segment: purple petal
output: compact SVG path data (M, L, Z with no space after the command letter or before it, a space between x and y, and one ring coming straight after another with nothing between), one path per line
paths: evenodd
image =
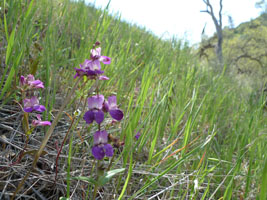
M96 41L94 45L95 46L99 46L101 43L98 41Z
M104 63L102 64L110 64L111 62L111 58L110 58L106 56L101 56L99 60L102 62Z
M38 114L36 116L39 121L41 121L41 116L42 115Z
M135 139L138 140L141 135L140 132L137 132L136 136L135 134Z
M99 57L101 54L101 47L99 47L95 49L95 51Z
M93 146L92 151L93 156L98 160L102 160L103 159L105 155L104 148L102 147L97 146Z
M42 81L41 83L35 86L35 88L43 88L44 90L44 86Z
M116 109L117 107L117 103L116 96L112 96L108 97L109 110L110 109Z
M73 68L75 69L77 73L82 74L84 73L85 75L86 71L86 70L82 68Z
M80 64L80 68L75 68L76 72L74 78L79 77L77 76L87 75L89 79L95 79L97 74L102 74L105 72L101 70L101 66L100 62L98 58L99 56L97 58L98 52L97 54L96 50L93 50L94 58L91 58L94 60L85 60L83 64Z
M50 126L51 124L51 122L47 121L33 120L32 123L33 126Z
M106 156L108 157L112 157L113 155L114 154L112 145L108 144L105 144L104 147Z
M36 105L38 106L34 106L33 109L34 110L41 112L45 111L46 110L45 106L41 105Z
M96 76L97 74L95 71L91 70L87 70L87 76Z
M91 58L94 59L98 59L101 55L101 47L99 47L95 49L91 49L90 54L91 52Z
M38 126L39 122L39 120L33 120L32 122L32 126Z
M94 145L106 144L108 141L108 135L106 131L104 130L102 131L97 131L94 135Z
M95 73L98 74L103 74L105 72L102 70L95 70Z
M104 101L103 108L101 109L105 112L108 112L109 110L109 106L107 101Z
M32 112L33 110L31 102L31 99L24 99L23 101L24 107L24 111L27 112Z
M86 71L90 70L94 71L97 70L101 70L101 68L100 61L98 60L86 60L81 66L80 64L81 69L84 69Z
M113 119L120 121L123 117L123 112L119 109L115 109L113 110L109 110L109 113Z
M102 109L104 101L104 96L102 95L98 95L90 97L88 99L88 105L89 109L94 109L94 108L98 109Z
M35 81L29 81L30 84L37 85L42 84L42 81L38 80L33 80Z
M26 81L34 81L35 79L33 75L31 74L29 74L26 79L28 80Z
M87 70L87 76L91 76L95 76L99 74L103 74L105 72L101 70ZM95 78L96 77L94 77L94 78Z
M30 86L28 87L34 89L39 88L44 88L43 82L39 80L35 80L34 76L30 74L25 78L26 77L22 76L20 78L20 85L22 86L27 85L25 86Z
M32 112L33 110L33 108L31 107L24 107L23 111L24 109L24 112Z
M99 62L99 60L95 60L91 62L90 66L90 70L94 70L93 71L97 70L101 70L100 60Z
M30 99L25 99L23 100L24 106L24 111L27 112L32 112L34 110L42 112L46 110L46 109L43 105L39 105L39 101L37 97L35 96L34 96Z
M43 126L51 126L51 122L47 121L42 121L38 123L40 124L38 125Z
M94 116L94 112L92 110L88 110L90 111L87 111L84 115L83 119L85 120L87 124L91 124L93 121L95 117Z
M80 63L80 68L86 69L84 68L89 68L89 66L91 62L91 60L85 59L85 60L81 65Z
M100 110L98 111L94 111L94 118L97 123L100 124L103 122L104 118L104 112Z
M24 99L23 101L24 107L31 107L31 100L29 99Z
M74 78L84 75L88 74L87 73L86 70L79 68L74 68L76 71L76 76L75 74Z
M106 76L99 76L99 80L108 80L110 79Z
M21 86L25 85L26 83L25 77L23 76L20 77L20 81L19 81Z
M39 105L39 101L37 97L35 96L33 96L30 100L31 106L35 106Z
M34 80L36 81L29 81L29 85L33 88L44 88L43 82L39 80Z
M87 75L87 71L85 69L75 68L74 69L76 70L76 74L75 74L74 78L79 77L85 75Z

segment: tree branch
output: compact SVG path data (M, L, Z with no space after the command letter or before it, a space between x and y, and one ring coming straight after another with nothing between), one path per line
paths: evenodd
M220 4L219 17L219 24L222 29L222 11L223 5L222 4L222 0L220 0Z
M214 13L214 11L212 5L211 5L209 0L204 0L202 1L206 4L207 8L206 10L200 12L205 12L209 14L211 17L215 26L217 35L217 45L215 51L216 49L216 54L219 62L218 62L220 67L224 66L223 65L223 61L222 46L223 39L222 26L222 8L223 8L222 4L222 0L220 0L220 6L219 15L219 19L217 19Z

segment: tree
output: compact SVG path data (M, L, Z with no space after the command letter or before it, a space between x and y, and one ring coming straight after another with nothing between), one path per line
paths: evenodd
M229 28L231 29L235 28L233 19L231 15L228 15L228 20Z
M267 11L267 1L265 0L261 0L255 3L255 7L262 10L262 13L266 13Z
M214 13L213 6L211 5L209 0L204 0L202 1L206 4L207 8L206 10L200 12L205 12L209 14L210 15L212 19L216 29L217 39L217 44L215 50L219 65L220 68L224 67L223 66L223 59L222 46L223 40L222 23L222 8L223 8L222 4L222 0L220 0L219 18L217 19Z

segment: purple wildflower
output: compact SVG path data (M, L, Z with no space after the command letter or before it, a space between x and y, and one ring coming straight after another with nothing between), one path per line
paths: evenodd
M94 157L98 160L102 160L106 154L107 157L112 157L114 152L113 153L113 149L112 145L108 144L108 135L106 131L105 130L103 131L97 131L94 135L94 146L92 148L92 153Z
M108 80L110 79L106 76L102 75L103 76L99 76L99 80Z
M80 68L75 68L76 72L74 78L86 75L89 79L95 79L99 78L101 80L108 80L109 78L105 76L99 76L99 75L104 73L105 72L101 70L101 66L100 62L102 62L104 64L110 64L112 59L106 56L101 56L101 48L99 47L95 49L92 49L90 53L91 53L90 58L91 56L91 60L88 60L86 59L83 64L80 64Z
M93 96L89 98L88 99L88 105L89 111L86 112L83 118L86 122L86 123L90 124L95 120L99 125L104 119L104 112L102 111L104 100L104 96L102 95L95 95L97 96Z
M137 132L136 136L135 134L135 139L138 140L141 135L140 132Z
M20 85L23 87L28 87L29 89L44 88L43 82L39 80L35 80L34 76L30 74L25 78L26 77L22 76L20 78Z
M101 56L101 47L97 47L99 48L93 49L91 51L91 56L90 54L91 59L95 61L96 60L97 60L103 63L104 64L110 64L111 62L111 58L110 58L106 56Z
M41 118L40 114L38 114L36 115L37 119L38 120L33 120L32 123L33 126L50 126L51 124L51 122L47 121L42 121Z
M89 77L88 78L92 79L96 79L97 75L105 73L101 69L100 61L98 60L88 60L86 59L83 64L80 64L80 68L75 68L76 72L76 76L75 74L74 78L85 75Z
M34 96L30 99L25 99L23 100L24 106L24 111L27 112L31 112L35 110L36 111L42 112L46 110L44 106L43 105L39 105L39 101L37 97L35 96Z
M116 96L110 96L108 99L108 101L104 103L104 110L108 112L109 112L109 113L113 119L120 121L123 117L123 113L122 110L118 109L117 103Z

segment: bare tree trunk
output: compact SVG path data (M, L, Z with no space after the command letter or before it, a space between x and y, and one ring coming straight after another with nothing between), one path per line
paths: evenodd
M207 8L206 10L200 12L205 12L209 14L211 16L215 26L217 35L217 44L215 50L219 66L219 68L222 68L223 66L223 60L222 45L223 41L222 24L222 8L223 8L222 4L222 0L220 0L220 6L219 15L219 19L217 19L214 13L212 5L211 5L209 0L204 0L202 1L206 4Z

